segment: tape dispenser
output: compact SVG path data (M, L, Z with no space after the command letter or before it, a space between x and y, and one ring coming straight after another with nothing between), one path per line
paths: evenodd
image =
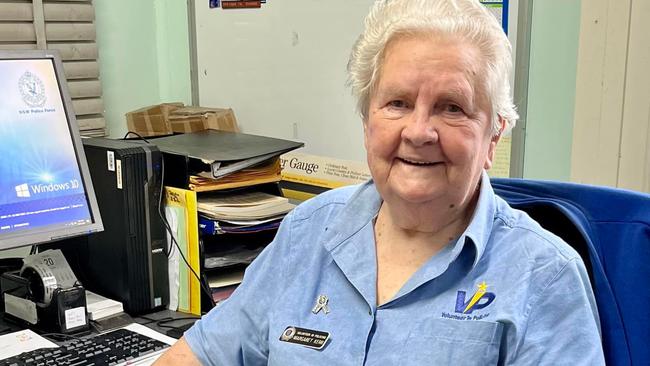
M68 263L60 250L47 250L40 253L29 256L23 259L23 265L20 271L8 272L0 275L0 289L3 299L5 318L47 331L69 334L88 330L85 290L74 274Z

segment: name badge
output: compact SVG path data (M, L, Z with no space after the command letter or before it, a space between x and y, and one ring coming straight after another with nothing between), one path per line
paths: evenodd
M314 330L290 326L283 331L279 341L292 343L319 350L325 346L330 336L328 332Z

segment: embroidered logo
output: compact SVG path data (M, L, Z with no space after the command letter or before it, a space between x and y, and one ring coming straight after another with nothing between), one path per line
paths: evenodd
M455 310L456 313L465 314L471 314L475 310L479 310L484 308L491 304L494 300L496 296L495 294L487 291L488 284L484 281L477 285L478 289L470 299L466 301L466 291L458 291L457 294Z

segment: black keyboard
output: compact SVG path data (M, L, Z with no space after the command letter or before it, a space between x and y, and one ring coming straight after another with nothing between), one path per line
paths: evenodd
M66 366L94 366L117 365L129 361L134 361L139 358L145 358L155 352L165 349L168 345L155 339L124 329L119 329L114 331L93 336L88 338L71 340L64 343L58 348L45 348L23 353L19 355L0 361L0 366L43 366L47 365Z

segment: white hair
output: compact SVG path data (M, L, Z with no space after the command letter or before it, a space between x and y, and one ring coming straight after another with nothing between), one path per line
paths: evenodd
M365 122L368 117L370 99L378 82L387 44L397 36L407 34L428 34L459 38L477 47L484 60L485 84L486 90L492 109L492 133L498 134L501 126L498 116L505 120L505 127L502 133L508 133L514 126L518 117L510 92L510 74L512 69L511 46L497 19L477 0L377 0L365 20L364 30L357 40L352 50L348 64L349 84L357 101L357 108Z

